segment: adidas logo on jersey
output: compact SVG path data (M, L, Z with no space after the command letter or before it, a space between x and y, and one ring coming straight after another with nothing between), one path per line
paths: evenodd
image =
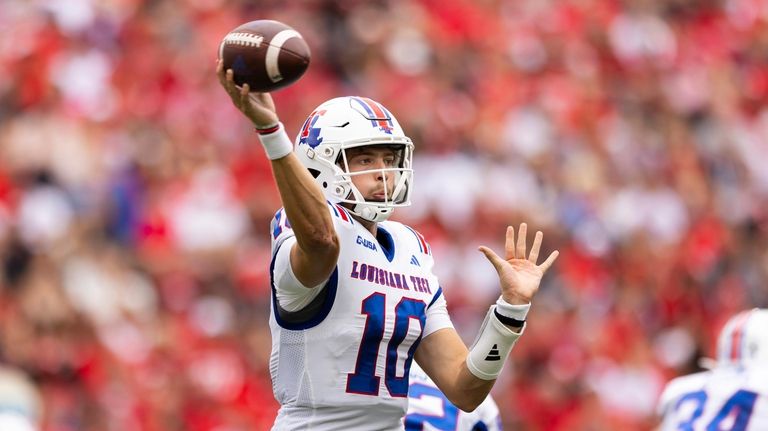
M420 266L420 264L415 255L412 255L410 262L411 264L416 266Z
M497 344L494 344L490 350L488 354L485 359L487 361L498 361L501 359L499 350L498 349Z

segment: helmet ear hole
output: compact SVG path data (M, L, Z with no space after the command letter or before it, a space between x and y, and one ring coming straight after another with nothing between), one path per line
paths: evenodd
M337 197L344 197L345 193L345 188L340 185L337 185L334 191Z
M323 188L327 188L328 186L327 182L323 182L322 185Z

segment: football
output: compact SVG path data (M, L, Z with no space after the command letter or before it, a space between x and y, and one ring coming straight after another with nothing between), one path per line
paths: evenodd
M310 60L310 50L304 39L297 31L283 23L272 20L256 20L241 25L226 34L219 47L219 57L223 62L224 70L233 69L234 80L237 85L249 84L250 91L261 92L270 92L289 85L299 79L308 68Z

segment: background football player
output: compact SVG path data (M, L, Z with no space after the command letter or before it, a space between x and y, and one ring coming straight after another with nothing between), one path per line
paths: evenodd
M408 410L404 420L406 431L502 431L502 424L498 406L490 395L472 412L464 412L451 403L435 384L416 363L412 363L410 370Z
M660 431L675 430L711 430L752 431L768 429L768 309L752 309L738 314L729 319L718 337L716 366L710 370L676 378L669 382L660 399L659 412L662 417Z

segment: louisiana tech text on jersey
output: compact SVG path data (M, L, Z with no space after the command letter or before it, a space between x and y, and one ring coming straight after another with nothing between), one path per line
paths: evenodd
M392 272L369 264L353 261L350 277L354 279L363 280L384 286L406 290L411 290L407 280L410 280L414 290L418 292L432 293L428 279L411 275L407 276L403 274Z

